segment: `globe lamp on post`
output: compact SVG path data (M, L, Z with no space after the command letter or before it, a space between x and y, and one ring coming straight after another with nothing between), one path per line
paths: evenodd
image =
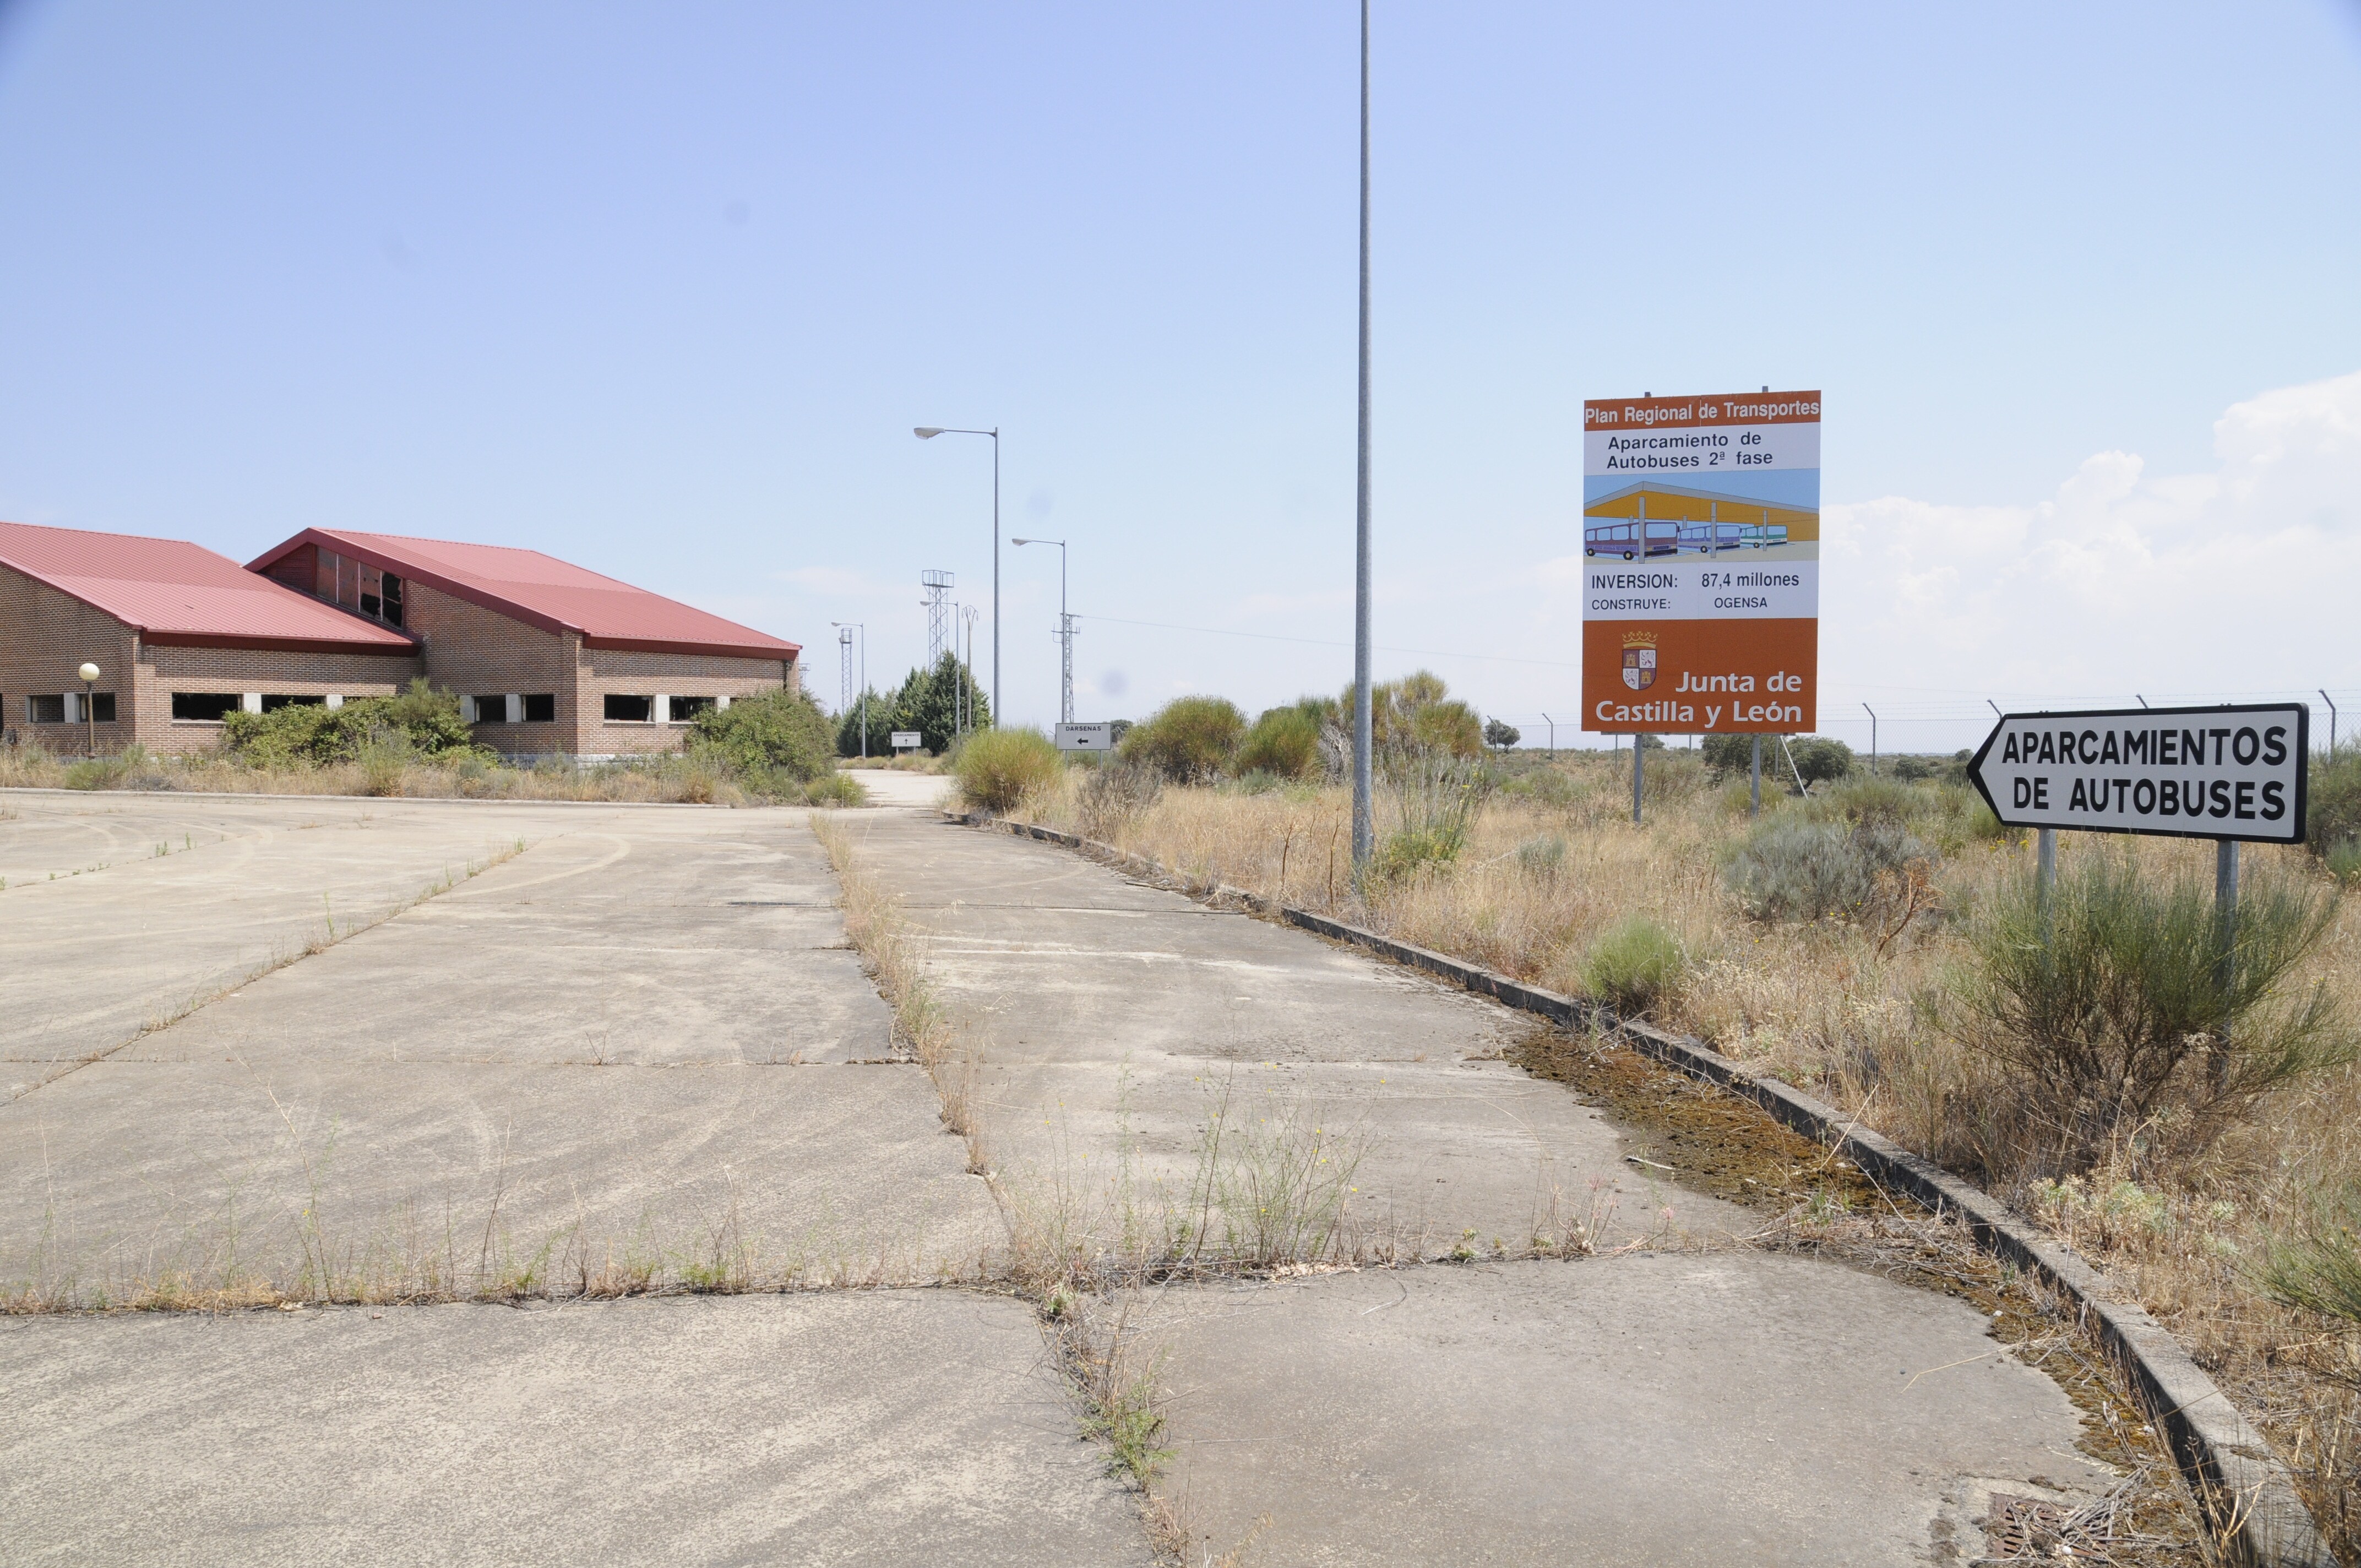
M103 674L100 666L94 663L85 662L79 666L77 674L85 685L86 757L95 757L94 723L94 685Z

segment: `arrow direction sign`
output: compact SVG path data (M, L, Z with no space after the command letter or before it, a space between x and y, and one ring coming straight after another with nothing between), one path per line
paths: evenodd
M2016 714L2004 715L1970 763L1970 778L2001 823L2010 827L2284 843L2303 842L2306 819L2309 706L2294 704Z

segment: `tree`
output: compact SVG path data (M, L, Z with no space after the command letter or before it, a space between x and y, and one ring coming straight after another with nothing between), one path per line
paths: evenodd
M947 751L959 733L958 716L962 686L965 690L966 727L971 731L992 727L990 705L971 674L950 652L945 652L931 669L913 669L891 701L891 729L919 731L923 748L939 755ZM880 750L873 709L872 718L872 750Z
M894 696L871 687L865 692L865 715L862 696L859 696L837 718L836 751L841 757L876 756L889 752L888 740L894 716ZM863 729L866 726L866 742L864 751Z
M1844 778L1854 771L1856 759L1850 746L1839 740L1815 736L1790 742L1789 751L1794 760L1794 770L1806 784Z
M1516 746L1521 739L1521 730L1497 718L1488 719L1484 726L1483 736L1486 743L1497 749L1505 750Z

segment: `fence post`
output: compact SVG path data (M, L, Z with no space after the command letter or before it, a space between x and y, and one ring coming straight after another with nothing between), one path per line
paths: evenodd
M1750 817L1759 817L1761 803L1762 744L1760 732L1752 736L1752 746Z
M2052 929L2052 910L2056 873L2056 829L2048 828L2037 829L2037 902L2044 946L2048 946Z
M2235 948L2240 865L2238 839L2216 839L2216 928L2217 938L2216 981L2226 1003L2236 981L2236 960ZM2210 1078L2218 1090L2227 1078L2229 1039L2225 1025L2209 1063Z
M1632 778L1632 819L1635 825L1641 825L1644 763L1644 735L1634 733L1634 762Z

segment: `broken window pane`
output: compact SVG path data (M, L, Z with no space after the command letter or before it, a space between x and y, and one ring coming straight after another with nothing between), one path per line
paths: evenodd
M172 717L175 720L217 722L228 712L239 708L241 699L237 694L174 692L171 696Z
M710 696L671 696L668 700L670 720L676 722L685 722L694 718L697 715L712 709L716 700Z
M627 695L609 694L604 696L604 717L610 721L633 722L648 722L653 718L653 695Z
M527 694L522 696L523 718L524 722L555 722L555 694Z

